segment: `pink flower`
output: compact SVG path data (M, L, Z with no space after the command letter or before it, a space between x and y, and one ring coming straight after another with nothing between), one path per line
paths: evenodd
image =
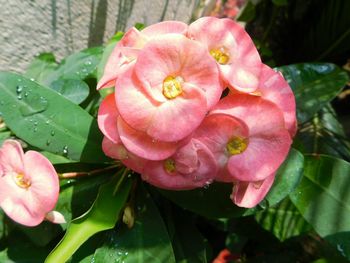
M124 121L134 129L144 132L154 140L170 142L179 141L189 135L200 124L208 110L214 106L220 98L222 91L222 87L217 67L213 59L207 54L206 49L197 42L178 34L168 34L149 41L139 54L137 61L133 67L119 77L116 87L116 103L120 114Z
M19 223L28 226L35 226L42 222L48 213L48 218L57 223L61 223L62 219L57 212L51 213L57 201L59 193L59 180L54 168L50 162L43 156L39 153L34 151L29 151L24 154L20 144L16 141L12 140L6 140L0 150L0 206L9 217Z
M198 41L207 48L207 50L215 59L220 69L221 75L226 84L231 88L237 89L242 92L252 92L257 89L262 65L261 60L252 40L243 28L231 19L221 19L213 17L204 17L197 20L190 25L188 31L188 37Z
M235 180L240 181L258 181L263 180L276 171L288 154L291 142L290 136L288 132L285 128L283 115L276 105L261 98L243 94L231 94L220 101L196 131L194 136L206 144L214 154L219 163L221 170L218 175L217 180L231 182Z
M187 31L188 26L184 23L176 21L165 21L147 27L140 32L136 28L132 28L124 34L123 38L119 41L111 54L106 64L103 77L100 80L97 86L97 89L114 86L116 81L120 74L121 74L127 70L129 66L131 66L137 57L139 52L148 41L155 37L166 34L173 33L185 35Z

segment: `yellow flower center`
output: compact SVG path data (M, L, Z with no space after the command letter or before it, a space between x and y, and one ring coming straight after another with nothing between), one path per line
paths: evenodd
M182 92L182 88L183 78L179 76L175 77L171 76L169 76L165 78L163 82L163 95L168 99L173 99L180 95Z
M165 160L163 165L166 172L169 173L174 173L176 170L175 161L172 159L170 158Z
M234 137L227 143L226 148L227 152L231 155L236 155L241 153L245 151L248 145L248 139L238 137Z
M224 47L220 47L222 48L214 49L210 50L210 54L219 64L224 65L229 63L230 57L228 53Z
M32 185L31 184L30 180L26 179L23 174L17 174L14 176L14 180L15 182L19 187L27 189L28 188Z

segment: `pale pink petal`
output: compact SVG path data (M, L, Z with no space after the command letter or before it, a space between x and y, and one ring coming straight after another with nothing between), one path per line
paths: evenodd
M12 172L21 173L23 172L23 151L21 145L18 141L12 140L6 140L0 149L0 162L2 166L2 171L3 169L4 173L14 171Z
M164 159L172 155L176 151L178 143L174 142L167 142L159 141L149 136L145 133L134 129L127 124L120 116L118 119L118 129L121 141L128 150L132 153L140 157L151 160L159 160Z
M295 135L297 127L296 118L296 107L295 98L293 93L290 87L281 74L268 67L267 65L264 65L261 73L258 91L264 99L268 100L276 104L282 111L284 116L285 122L286 127L290 133L291 137Z
M206 93L208 109L217 103L221 95L223 87L215 61L208 53L205 47L195 41L190 40L182 35L174 34L170 34L157 37L148 42L140 53L137 61L135 65L135 73L140 81L143 88L147 90L154 89L159 93L155 96L155 91L149 91L150 94L154 94L154 98L162 96L162 89L164 80L170 76L182 78L184 82L202 90Z
M145 166L144 172L142 174L142 179L160 188L175 190L186 190L201 187L210 184L213 180L217 171L216 161L213 155L207 147L199 141L195 140L191 140L187 145L179 149L178 153L172 157L175 162L176 171L172 173L167 172L164 168L164 161L149 161ZM190 173L182 173L176 169L180 164L183 169L186 164L187 163L180 163L184 161L190 164L180 155L185 155L189 153L191 151L197 155L197 164L192 163L189 165L187 171Z
M98 112L98 124L99 128L106 137L114 142L116 142L119 140L119 136L117 128L117 119L119 115L119 113L116 105L114 92L113 94L109 94L101 103Z
M164 22L157 23L149 26L140 31L142 32L141 33L145 35L148 39L149 38L165 34L173 33L185 35L187 33L188 25L182 22L178 21L162 21Z
M268 176L265 180L256 182L238 182L234 184L233 191L231 197L232 201L238 206L248 208L254 207L260 203L266 195L271 187L275 178L275 174L271 174L273 175Z
M53 223L58 224L62 224L66 223L66 221L64 217L60 212L56 211L51 211L46 214L45 219Z
M258 80L261 69L261 60L252 40L243 28L237 23L230 19L222 19L211 17L203 17L192 23L189 27L188 36L192 39L197 40L207 47L208 51L219 49L223 50L229 55L229 60L227 64L219 65L222 76L229 86L243 92L251 92L257 89L258 85Z

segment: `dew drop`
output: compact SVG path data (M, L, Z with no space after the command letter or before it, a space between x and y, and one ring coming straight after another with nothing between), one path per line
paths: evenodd
M63 155L66 156L68 155L68 146L64 146L63 149Z
M20 94L18 94L17 97L18 100L22 100L22 95Z
M38 130L38 128L36 127L32 130L35 132L39 131Z
M46 142L46 144L48 147L51 143L51 140L48 139Z
M19 84L16 88L17 95L18 94L20 94L23 90L24 86L20 85Z
M91 65L93 63L91 61L87 61L83 64L87 65Z
M52 136L56 135L55 134L55 131L53 129L50 134Z

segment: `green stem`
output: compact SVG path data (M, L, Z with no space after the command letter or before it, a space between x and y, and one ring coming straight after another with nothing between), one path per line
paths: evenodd
M338 39L337 41L333 42L333 44L324 52L315 60L321 60L323 59L328 55L350 34L350 29L349 29L343 33Z

